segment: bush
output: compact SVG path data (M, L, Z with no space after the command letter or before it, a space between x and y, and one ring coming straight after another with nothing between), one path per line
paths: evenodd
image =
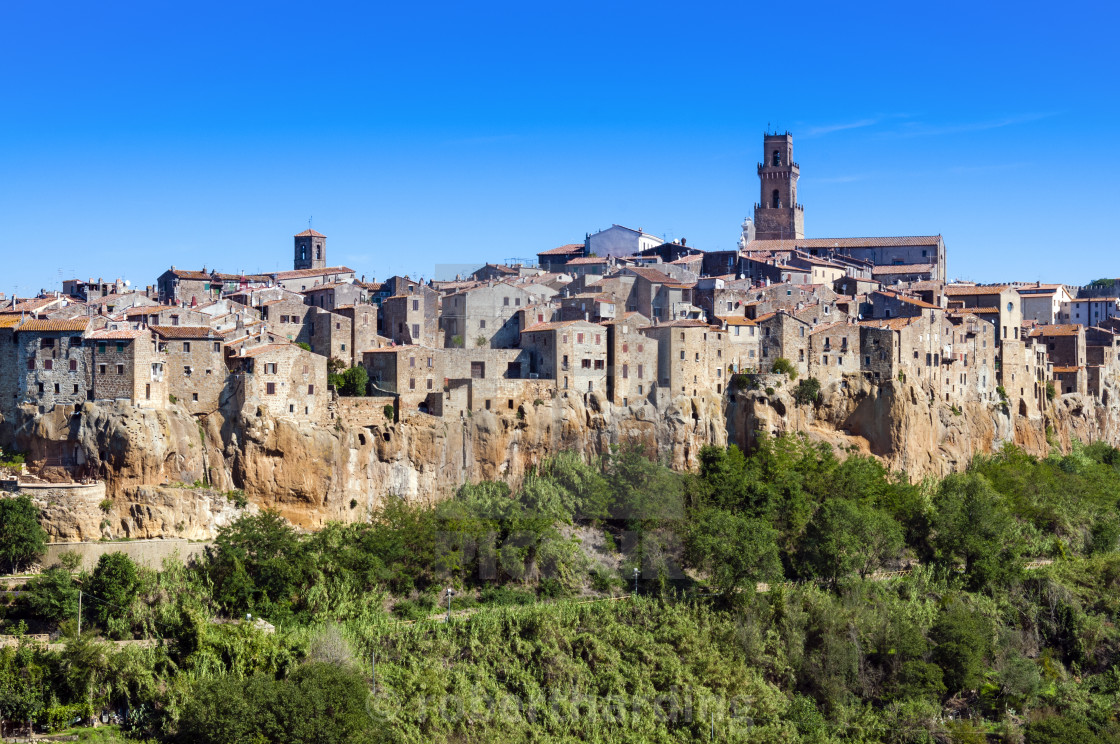
M304 342L296 342L296 345L300 348L306 351L312 351L312 347L308 343Z
M138 570L132 560L121 552L104 554L100 558L89 580L89 590L96 601L92 603L91 614L102 628L109 628L111 620L122 618L137 595L139 584Z
M1056 389L1052 381L1047 381L1046 386L1046 397L1048 401L1053 401L1056 396Z
M819 401L821 392L821 384L816 378L810 377L800 381L794 393L795 401L799 404L817 403Z
M346 397L358 397L366 395L368 384L368 374L362 366L354 366L339 374L333 375L333 382L340 395Z
M788 359L783 357L779 357L772 363L771 372L775 374L786 374L791 381L796 380L798 374L792 362Z
M39 522L40 511L26 494L13 498L0 499L0 560L9 571L19 570L36 558L46 549L46 534Z
M395 415L395 410L393 404L386 404L383 409L383 412L386 419L393 422Z

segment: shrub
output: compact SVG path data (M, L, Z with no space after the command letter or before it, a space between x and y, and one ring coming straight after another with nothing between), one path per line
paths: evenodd
M771 368L771 372L775 374L786 374L791 381L796 380L798 374L793 364L790 360L783 357L778 357L774 362Z
M816 378L810 377L800 381L794 393L794 398L798 404L803 404L816 403L820 400L821 388L820 382Z
M773 396L775 393L775 389L772 387L768 387L764 389L767 396Z
M172 405L177 404L178 400L178 399L175 395L171 394L169 394L169 401Z
M484 335L480 335L475 339L476 346L481 348L487 345L488 341Z
M386 419L390 421L394 420L395 414L395 410L393 404L386 404L383 409L384 414Z
M100 558L89 580L89 590L97 601L89 609L102 628L107 628L110 621L120 617L125 612L136 596L139 588L139 577L137 569L132 560L121 552L104 554Z
M243 490L239 489L235 489L225 493L226 498L238 508L245 508L249 504Z
M309 343L303 342L296 342L297 346L306 351L313 351Z
M109 513L111 510L114 502L110 499L106 498L99 503L99 509L105 513Z
M1056 389L1052 381L1048 381L1046 384L1046 397L1048 401L1053 401L1056 396Z
M454 335L452 338L452 346L456 348L463 348L464 344L464 340L463 336L459 335Z
M39 522L40 511L26 494L14 498L0 499L0 561L10 570L15 570L24 566L44 551L46 544L46 534Z
M1001 385L996 387L996 392L1002 402L1006 403L1008 399L1007 394L1005 388Z

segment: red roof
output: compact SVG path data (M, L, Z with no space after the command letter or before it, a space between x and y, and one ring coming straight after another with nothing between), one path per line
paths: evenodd
M537 256L548 255L571 255L581 252L585 249L585 245L581 243L577 244L566 244L556 248L540 252Z
M89 319L85 317L73 319L29 319L16 329L20 332L84 332L88 326Z
M296 234L294 237L321 237L325 238L326 236L312 229L308 229Z

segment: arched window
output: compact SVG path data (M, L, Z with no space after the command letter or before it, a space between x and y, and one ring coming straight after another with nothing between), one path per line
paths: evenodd
M300 249L300 260L306 260L306 246L301 246Z
M316 259L318 260L322 259L322 250L321 246L317 246L316 249Z
M781 155L779 150L774 150L772 156L772 166L781 166Z
M779 190L775 189L772 193L772 207L777 209L780 205L780 194Z

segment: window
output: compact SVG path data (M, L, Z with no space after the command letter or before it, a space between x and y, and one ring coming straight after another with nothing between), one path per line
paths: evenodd
M774 150L772 154L772 166L781 166L781 154L779 150Z
M409 389L411 390L415 390L415 378L410 378L409 383Z
M264 370L265 374L276 374L277 368L276 363L266 363L264 366Z
M313 395L314 393L314 385L312 384L308 386L307 394L309 395Z
M685 359L685 352L686 351L682 350L678 353L680 353L680 359L683 360Z
M779 190L775 189L772 193L772 207L777 209L780 205L780 195Z
M53 359L44 359L44 370L53 370Z
M601 342L601 334L596 334L595 337L595 344L600 346Z
M409 367L413 369L416 365L415 364L415 357L410 355L409 360Z
M69 359L69 371L77 371L77 359Z
M124 365L122 364L117 364L116 367L116 372L119 376L124 374Z
M192 400L195 402L199 401L198 400L198 393L196 392L194 393L192 393Z
M171 315L170 318L172 327L173 326L178 326L179 324L179 316L177 315Z
M433 388L433 381L431 378L427 378L426 382L426 386L428 390L432 390Z
M55 395L60 394L60 385L57 383L54 384L54 391Z
M97 347L97 354L104 354L106 351L106 342L98 342Z
M99 375L106 375L107 365L103 364L99 364L101 365L98 365L98 371Z
M509 306L509 297L503 297L503 306Z
M623 379L628 379L628 365L624 364L623 364L622 369L622 375L621 375Z
M600 370L604 369L604 364L605 364L604 360L600 359L596 359L594 363L594 369Z
M412 336L414 340L419 338L419 324L412 324Z
M419 307L419 302L417 299L413 299L415 300L412 300L412 310L414 311L418 311Z
M188 354L191 350L190 342L183 342L183 352Z
M79 387L76 383L73 386L73 395L77 395L79 391Z
M637 375L638 379L644 379L644 367L641 363L637 367Z
M576 336L576 342L579 343L583 343L584 341L584 333L577 333Z
M622 349L623 353L627 353L628 351L628 344L624 343L622 346Z
M220 342L214 342L213 345L213 352L218 353L220 353L221 349L221 345Z
M486 323L485 319L483 319L479 321L479 326L480 330L481 330L486 328Z
M644 350L644 344L640 343L639 343L637 347L637 349L638 353L642 353Z
M433 368L433 358L431 357L427 357L427 365L425 365L429 368Z
M266 394L271 395L276 394L276 383L272 382L268 382L266 385Z
M591 369L591 360L586 358L581 360L581 367L585 369Z
M521 298L515 298L515 306L520 306L521 302Z

